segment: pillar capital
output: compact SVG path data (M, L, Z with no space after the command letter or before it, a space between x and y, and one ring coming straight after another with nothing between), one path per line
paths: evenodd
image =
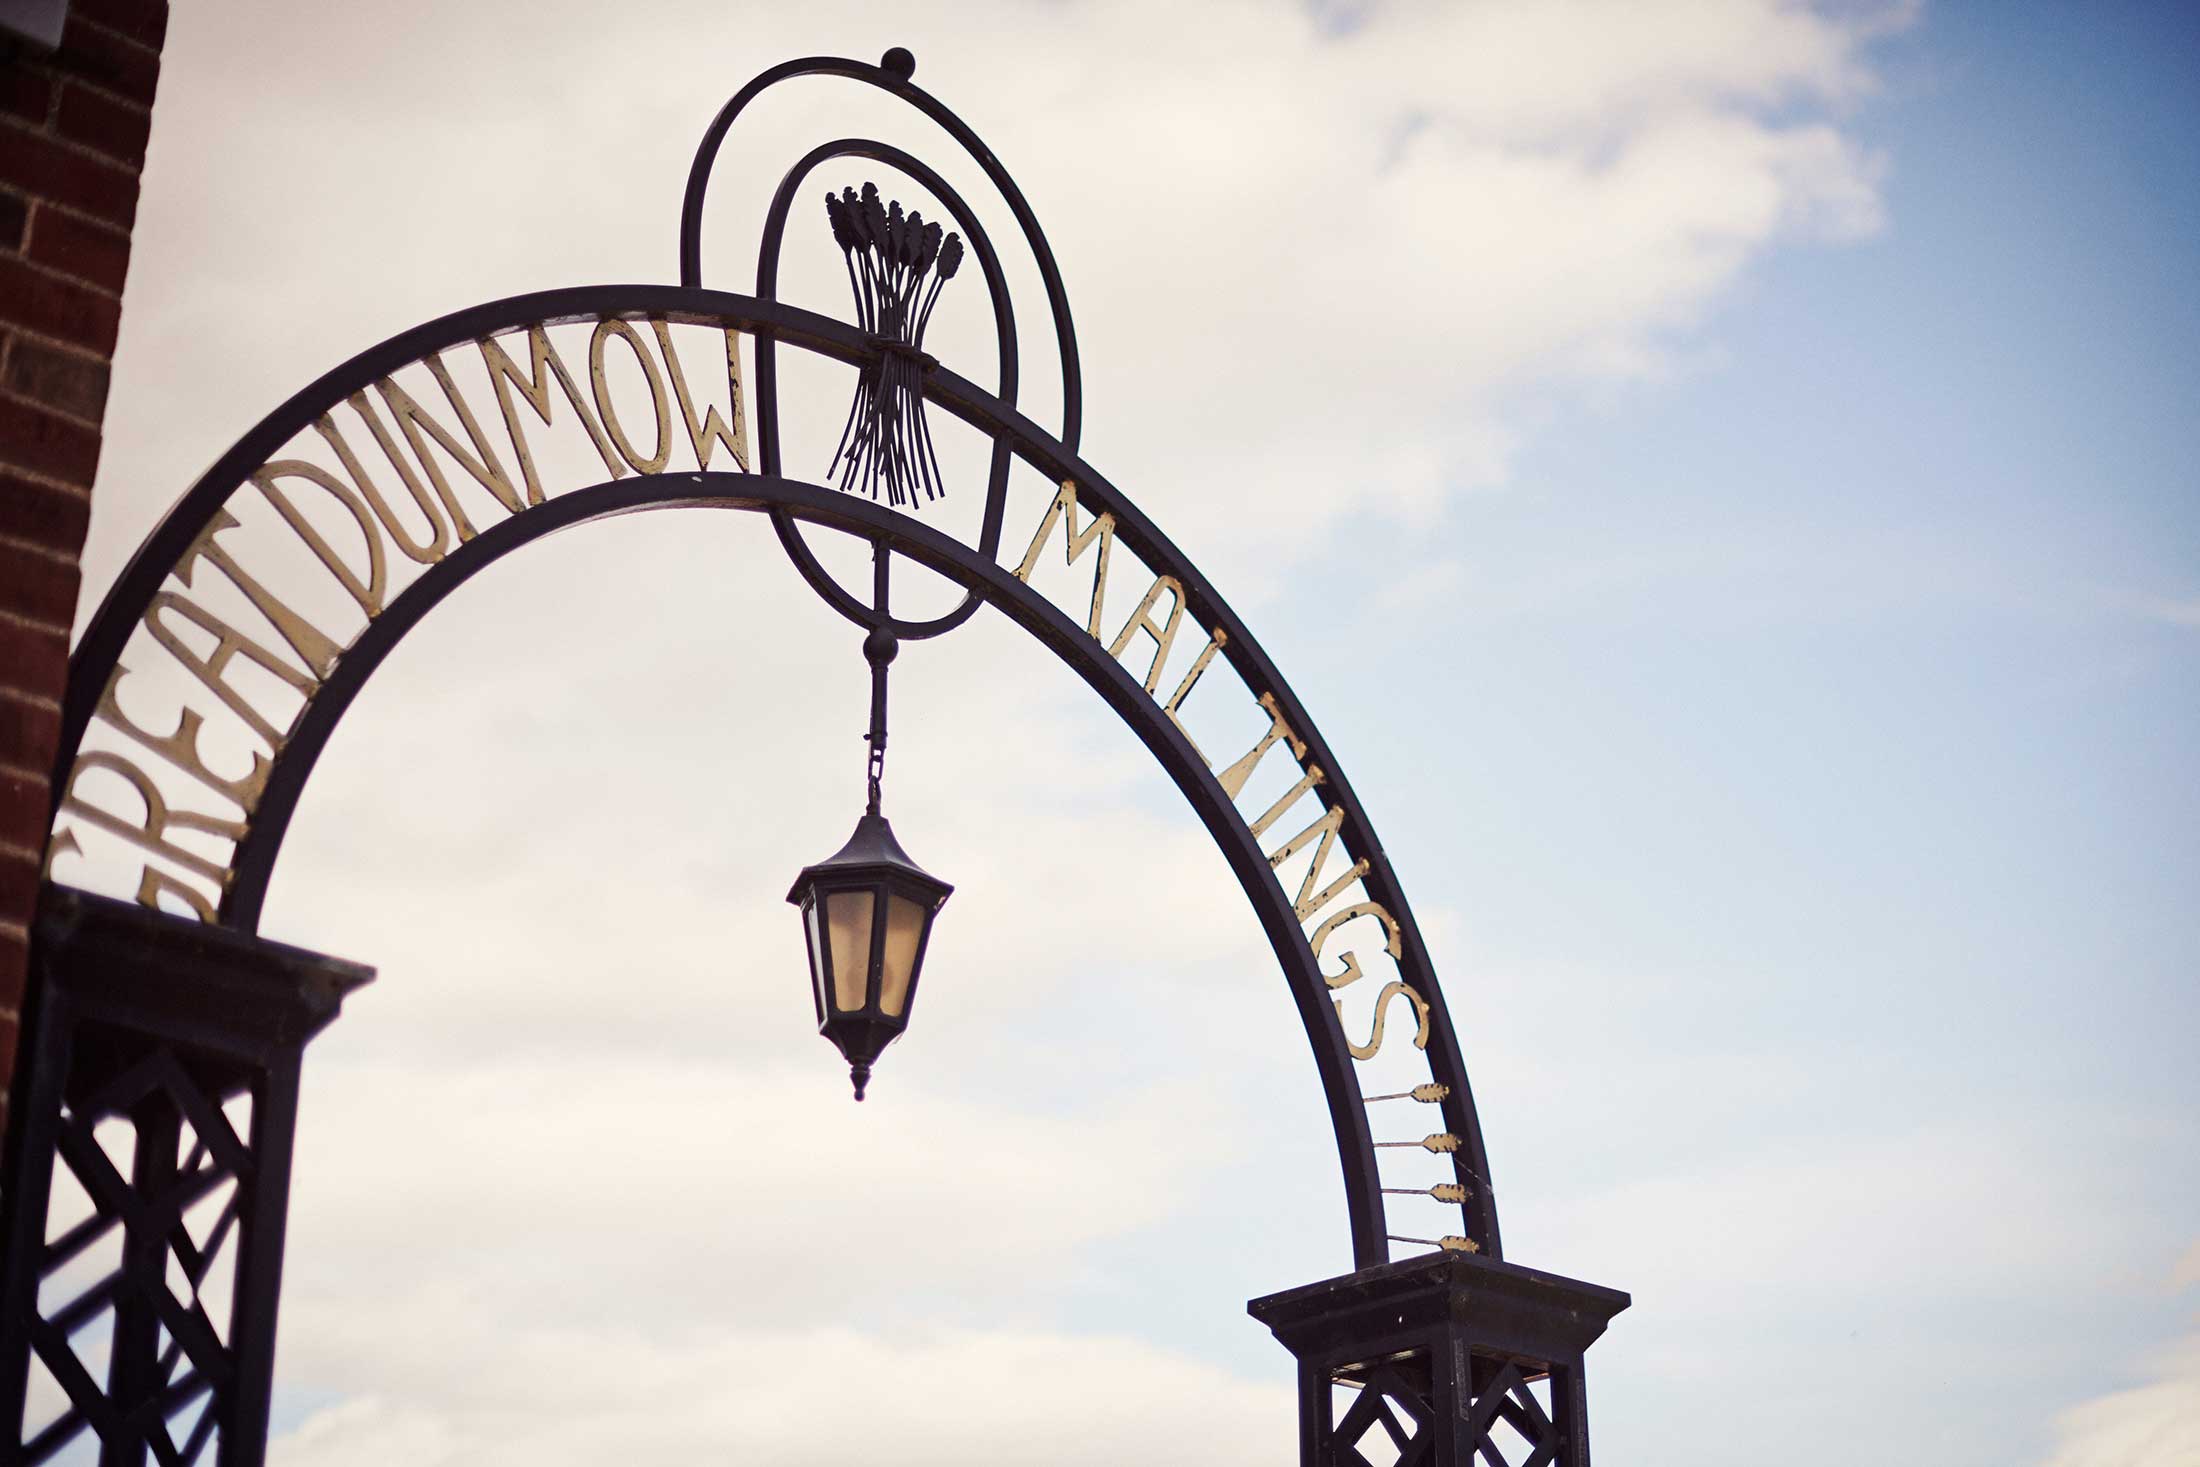
M1471 1467L1476 1461L1514 1467L1589 1467L1583 1361L1585 1351L1631 1301L1625 1292L1467 1253L1432 1253L1264 1296L1247 1307L1300 1361L1301 1467Z

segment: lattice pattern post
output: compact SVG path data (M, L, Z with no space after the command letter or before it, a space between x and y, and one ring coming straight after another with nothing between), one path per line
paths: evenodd
M1301 1467L1590 1467L1582 1359L1587 1348L1631 1301L1625 1293L1463 1253L1439 1253L1373 1268L1252 1301L1248 1308L1299 1358Z
M33 938L33 1020L18 1077L6 1170L4 1278L0 1278L0 1418L9 1434L0 1460L37 1465L91 1434L101 1467L219 1463L224 1467L254 1467L264 1458L280 1271L300 1064L305 1043L336 1016L344 996L373 975L357 965L64 889L49 888Z

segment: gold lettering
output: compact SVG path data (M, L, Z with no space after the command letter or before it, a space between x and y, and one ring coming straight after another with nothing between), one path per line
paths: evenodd
M1312 953L1318 964L1327 940L1333 931L1355 917L1372 915L1388 929L1386 949L1394 960L1403 960L1402 937L1398 922L1380 904L1369 901L1354 904L1331 915L1316 928L1309 941ZM1348 986L1364 976L1355 952L1348 951L1341 955L1344 967L1336 974L1323 974L1327 986L1334 989Z
M198 711L185 706L180 712L177 730L167 735L157 735L133 721L120 707L117 689L130 670L119 664L102 692L95 715L237 804L245 813L250 813L264 789L270 762L255 750L251 772L239 779L226 779L207 767L197 741L204 720Z
M706 404L704 417L697 419L682 365L665 321L653 318L652 324L695 455L698 470L708 470L711 455L721 442L742 471L749 471L749 462L738 343L740 334L731 328L724 328L729 394L734 423L730 431L715 405Z
M1064 479L1016 573L1016 578L1027 583L1048 535L1066 512L1065 544L1066 550L1065 564L1074 564L1097 536L1099 547L1087 625L1088 634L1097 640L1100 635L1103 598L1115 524L1112 513L1102 512L1082 530L1078 530L1076 488L1072 480Z
M239 522L225 509L217 509L205 528L189 546L173 568L179 582L190 587L199 556L212 561L278 631L318 678L325 678L334 665L340 649L326 636L281 602L236 562L215 538L222 531L237 527Z
M545 497L528 443L522 430L510 388L515 387L545 425L552 423L551 381L545 378L546 369L560 386L614 480L627 471L541 325L528 328L530 368L525 376L498 342L485 336L478 344L497 395L499 407L520 466L530 505L541 504Z
M74 831L66 827L60 827L50 838L41 875L44 880L54 880L54 864L64 854L82 854L82 847Z
M234 841L241 840L247 827L240 821L227 820L196 812L171 810L150 778L122 756L104 751L91 751L80 755L64 790L62 809L141 848L223 885L227 878L223 867L166 839L170 829L201 831ZM84 800L75 789L87 771L105 770L121 777L134 788L146 807L143 821L136 823Z
M469 539L477 532L451 495L432 462L423 453L423 460L451 518L449 525L437 513L407 453L402 450L362 391L347 400L360 416L421 511L436 527L433 559L439 560L450 544L449 531L455 527L459 541ZM385 401L417 449L417 441L406 421L407 409L417 411L417 404L394 383L385 378L378 385Z
M463 542L477 533L459 503L437 459L423 439L432 439L510 513L519 513L525 506L437 353L431 352L423 361L451 404L479 456L469 454L450 431L432 419L403 387L387 377L376 385L415 457L428 476Z
M1267 751L1280 740L1287 741L1295 757L1303 758L1307 749L1304 742L1291 731L1273 695L1264 693L1258 699L1259 704L1271 716L1271 726L1250 751L1219 776L1218 780L1227 795L1233 799L1237 797Z
M1383 1043L1388 1003L1395 997L1405 996L1417 1011L1418 1027L1413 1041L1416 1047L1426 1049L1430 1035L1430 1007L1411 986L1401 981L1395 981L1386 985L1377 998L1369 1040L1365 1045L1357 1045L1346 1039L1347 1051L1357 1060L1366 1060L1374 1057ZM1340 1001L1333 1001L1333 1007L1342 1023L1344 1004Z
M324 414L315 424L316 431L332 449L356 487L402 552L421 565L439 563L450 544L450 533L424 487L410 471L364 393L355 393L347 400L352 408L362 418L397 470L401 480L434 533L426 543L413 540L399 524L396 516L339 432L332 418Z
M202 892L167 872L146 864L142 869L141 881L137 893L138 904L158 911L162 909L157 898L164 893L174 894L188 904L204 922L213 923L218 919L213 903Z
M269 462L249 478L357 603L370 620L381 613L387 584L386 559L381 536L361 499L329 473L308 461L294 459ZM368 551L368 570L364 581L341 559L323 536L275 484L281 478L305 479L335 497L357 524Z
M1299 782L1280 798L1260 817L1249 826L1249 831L1257 840L1294 803L1304 794L1324 781L1325 775L1317 765L1308 768Z
M662 472L669 461L671 449L671 422L664 386L655 363L638 334L624 319L600 320L590 342L590 368L594 399L603 423L621 453L637 472L648 474ZM655 453L648 460L639 456L623 431L611 402L605 370L605 357L609 340L616 336L628 345L645 376L651 394L656 426Z
M1184 595L1182 585L1173 577L1162 575L1157 577L1109 649L1110 658L1120 658L1137 632L1143 629L1156 643L1155 655L1144 682L1144 689L1149 695L1154 693L1165 661L1172 647L1184 610ZM1152 619L1152 610L1163 593L1169 594L1173 603L1164 625L1157 626Z
M1177 710L1203 673L1209 662L1227 640L1225 632L1218 627L1211 634L1209 639L1164 707L1163 713L1185 738L1204 763L1212 764L1177 717Z
M315 679L297 671L276 654L212 614L171 592L161 591L152 598L142 620L153 637L264 739L272 752L279 750L288 733L281 733L222 676L232 659L239 654L309 698L319 685ZM210 655L202 657L191 650L172 628L161 624L162 611L175 612L215 637L218 643Z
M1315 886L1337 839L1345 815L1342 806L1331 806L1320 817L1269 857L1271 868L1277 868L1310 843L1318 841L1294 903L1295 914L1303 921L1326 904L1344 888L1367 872L1370 863L1364 858L1357 861L1335 880L1316 893Z

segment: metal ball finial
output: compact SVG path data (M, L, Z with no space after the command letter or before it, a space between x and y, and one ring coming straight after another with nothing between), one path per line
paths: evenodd
M882 69L903 81L909 80L913 75L916 63L913 53L904 47L894 47L885 52L880 63Z

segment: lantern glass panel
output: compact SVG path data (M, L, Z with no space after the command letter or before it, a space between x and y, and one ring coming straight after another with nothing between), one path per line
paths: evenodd
M880 1007L883 1015L900 1017L905 1009L927 920L924 904L898 893L891 893L888 900L882 964Z
M831 1005L838 1012L858 1012L866 1006L873 922L874 896L873 891L835 892L826 897L826 925L829 938L832 973Z
M819 933L819 900L814 897L804 904L803 914L813 983L813 995L822 1021L825 1005L824 998L826 979L824 964L825 956Z

